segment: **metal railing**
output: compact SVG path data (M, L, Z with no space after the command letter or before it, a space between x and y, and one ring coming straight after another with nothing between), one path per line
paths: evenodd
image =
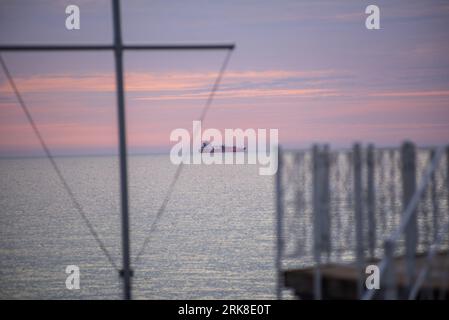
M291 151L280 151L278 175L276 181L277 221L277 241L278 297L282 298L284 270L314 268L313 296L317 299L323 298L322 285L322 265L350 265L357 270L357 298L395 298L393 291L399 289L393 274L385 271L403 258L408 269L409 280L407 296L415 299L431 268L423 266L415 278L413 267L417 256L428 255L428 260L432 261L440 249L448 250L447 225L449 221L448 163L449 155L444 149L416 148L410 143L404 143L401 148L375 148L372 144L365 148L357 143L352 149L334 151L325 145L316 145L311 150ZM381 274L381 290L365 291L366 268L367 264L378 264ZM404 298L402 291L397 297ZM416 190L417 179L420 183Z
M429 186L435 186L435 174L439 165L444 157L444 148L440 147L436 152L431 151L431 160L422 176L419 187L414 192L414 172L415 174L413 159L415 158L413 145L409 144L405 144L403 148L404 159L407 161L403 161L403 170L408 173L403 179L404 189L407 194L404 194L404 200L407 205L402 218L401 223L398 227L385 242L385 255L380 264L380 276L385 287L385 292L384 297L388 299L406 298L413 299L417 298L420 288L428 275L430 266L435 256L437 249L442 246L445 236L447 236L449 229L449 222L444 223L440 229L436 228L434 231L434 241L430 244L426 253L425 263L416 277L416 256L418 252L416 237L418 233L417 228L417 211L420 201L424 197ZM405 295L399 296L395 268L394 255L395 247L405 234L405 256L406 290ZM364 300L373 299L377 291L367 290L363 296ZM447 167L446 177L449 177L449 161L446 161ZM449 160L449 147L446 153ZM434 222L438 223L436 216ZM444 278L448 275L443 274Z

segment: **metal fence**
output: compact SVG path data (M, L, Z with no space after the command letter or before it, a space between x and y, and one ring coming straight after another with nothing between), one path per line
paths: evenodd
M432 262L443 253L448 251L449 194L448 189L449 149L417 148L411 143L405 143L399 148L375 148L372 144L366 147L356 144L352 149L333 151L326 145L315 145L311 150L279 152L280 164L276 181L278 250L277 255L278 281L278 297L282 295L284 270L314 267L314 298L322 299L321 266L332 264L353 266L358 272L357 293L359 298L423 298L423 288L430 282L441 281L447 284L448 268L443 268L438 258L438 272L432 272ZM380 268L381 290L366 290L364 285L366 277L365 269L368 264L377 264ZM426 297L435 297L435 292L431 289ZM443 284L439 296L445 296Z

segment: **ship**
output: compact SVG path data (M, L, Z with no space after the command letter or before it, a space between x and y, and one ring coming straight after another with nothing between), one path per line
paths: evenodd
M201 146L200 153L225 153L229 152L234 153L240 152L244 152L248 149L245 147L238 147L234 145L230 147L223 144L218 146L213 146L210 142L206 141L207 142L203 142Z

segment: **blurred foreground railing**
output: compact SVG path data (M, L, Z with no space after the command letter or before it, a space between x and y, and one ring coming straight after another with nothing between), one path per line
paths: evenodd
M344 290L343 297L352 297L348 292L354 292L354 297L367 299L378 298L394 299L417 298L445 298L449 279L448 232L449 222L448 203L449 149L416 148L412 143L404 143L400 149L375 148L371 145L365 148L357 144L350 150L333 151L327 146L316 145L308 151L279 152L279 167L276 183L278 249L277 254L278 282L278 296L282 298L282 290L286 285L294 289L300 298L328 298ZM365 271L368 265L378 265L381 282L380 289L366 290L365 282L368 275Z

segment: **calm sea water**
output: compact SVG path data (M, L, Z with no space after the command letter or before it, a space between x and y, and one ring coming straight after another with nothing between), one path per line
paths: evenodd
M185 167L166 210L138 265L134 265L133 298L146 299L267 299L274 297L275 276L274 263L274 215L273 178L258 175L258 167L254 165L191 165ZM98 247L61 185L46 158L27 159L0 159L0 298L47 299L116 299L122 296L121 280ZM56 160L65 177L117 264L121 265L121 253L118 170L117 157L61 157ZM132 261L140 248L164 196L176 168L169 160L168 156L132 156L129 161ZM81 290L68 290L65 286L67 264L79 266L81 274Z

